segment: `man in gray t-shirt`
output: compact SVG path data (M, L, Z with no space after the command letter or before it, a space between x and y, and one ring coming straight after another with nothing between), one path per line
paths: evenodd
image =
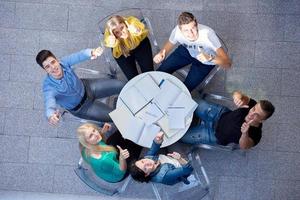
M178 20L178 24L173 30L168 40L159 53L155 55L153 59L156 64L163 62L157 70L171 73L187 65L191 64L191 68L184 82L188 89L191 91L200 84L207 74L212 70L215 65L219 65L226 69L231 67L231 61L227 54L221 46L220 42L214 31L210 27L197 23L197 21L193 14L186 12L180 14ZM176 50L168 56L167 60L164 60L178 42L180 44Z

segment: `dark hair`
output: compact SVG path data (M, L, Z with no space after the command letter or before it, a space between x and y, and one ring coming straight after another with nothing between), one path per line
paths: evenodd
M56 58L52 52L48 50L42 50L37 54L36 58L36 62L44 69L43 65L42 64L48 57L52 57L56 59Z
M178 24L179 26L185 24L189 24L189 23L194 21L197 25L197 21L195 17L192 13L187 12L183 12L179 15L178 20Z
M267 118L271 117L275 110L275 108L270 101L266 100L260 100L259 103L262 109L265 113L266 115L265 119L269 119Z
M141 182L145 182L148 183L151 179L151 177L150 176L146 176L145 172L136 166L136 164L135 164L137 160L133 160L135 161L132 161L131 166L130 164L129 172L134 180Z

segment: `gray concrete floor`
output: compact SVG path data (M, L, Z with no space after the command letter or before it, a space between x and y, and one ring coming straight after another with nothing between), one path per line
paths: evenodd
M243 90L255 98L267 98L276 104L276 114L264 124L262 141L258 146L247 152L245 157L235 153L214 152L205 150L200 152L205 167L212 182L212 193L216 199L240 200L251 199L283 199L296 200L300 199L300 127L299 123L300 103L300 71L300 4L298 0L199 0L181 1L159 0L155 1L137 0L117 0L113 1L93 0L0 0L0 153L0 199L16 199L20 192L26 195L18 199L33 199L40 194L49 195L71 195L91 195L98 199L107 199L105 195L100 195L85 186L75 175L73 170L79 157L75 132L78 122L66 121L55 128L48 125L44 117L41 84L44 74L35 62L35 56L40 49L49 49L59 56L66 55L84 48L99 46L97 23L99 19L116 10L131 7L139 7L151 21L160 46L167 39L179 13L184 10L192 11L201 23L208 25L221 35L228 45L230 54L233 59L233 68L226 72L220 72L208 89L217 93L227 94L236 89ZM127 194L117 198L154 198L149 185L132 183L129 187ZM106 72L103 57L94 61L90 61L81 65Z

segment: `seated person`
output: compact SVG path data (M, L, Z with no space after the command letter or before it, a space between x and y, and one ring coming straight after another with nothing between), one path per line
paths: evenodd
M182 142L192 144L198 144L202 143L207 144L215 144L226 145L230 143L238 143L241 149L248 149L258 144L262 136L262 123L274 113L275 109L271 102L264 100L260 100L258 103L254 100L245 95L240 92L236 91L233 94L234 103L239 108L231 112L227 107L207 102L201 99L198 102L198 106L194 114L202 120L200 124L190 128L187 132L181 139Z
M124 17L116 15L117 16L113 16L107 21L104 36L104 42L105 46L112 48L112 52L113 56L127 78L129 80L138 75L136 60L139 65L142 72L153 71L153 65L151 45L149 40L147 36L149 31L145 27L145 25L136 18L132 16Z
M60 119L60 113L58 109L59 106L69 111L75 116L86 119L106 122L111 120L108 113L114 110L102 102L95 100L116 94L119 94L124 85L121 81L109 79L79 79L73 70L73 65L77 64L90 59L94 59L98 56L102 54L103 50L100 48L95 49L86 49L70 55L58 60L50 50L43 50L38 53L36 57L36 62L48 73L43 84L43 88L45 107L46 115L48 120L51 125L56 125Z
M102 179L108 182L112 182L112 183L121 181L126 174L127 166L126 160L130 155L128 149L123 149L119 146L116 147L119 149L119 157L117 151L115 147L106 144L104 140L104 135L106 131L110 128L108 123L105 124L101 130L96 124L87 123L80 126L77 130L77 132L80 144L80 149L82 157L91 167L97 176Z
M140 182L147 182L151 181L168 185L173 185L177 183L182 181L186 184L189 184L187 177L191 175L193 168L190 162L182 158L180 154L176 152L170 153L166 156L167 155L157 154L163 141L163 136L164 136L163 132L159 132L155 138L150 149L144 158L136 161L131 164L129 170L132 177L136 180Z
M216 64L226 69L231 67L231 61L227 54L221 46L220 42L214 31L209 27L198 23L194 15L188 12L182 12L178 19L178 25L173 30L168 40L159 53L155 55L153 59L156 64L163 62L157 70L172 73L181 68L191 64L191 67L187 76L184 82L190 92L197 87L214 67ZM176 48L174 52L169 55L166 60L164 60L175 46L177 42L181 44Z

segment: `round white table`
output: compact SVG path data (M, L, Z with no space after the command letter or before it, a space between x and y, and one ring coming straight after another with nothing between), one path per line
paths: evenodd
M135 84L142 78L146 75L150 74L157 84L158 86L164 78L164 80L169 80L182 90L188 97L192 98L190 93L182 81L181 81L176 77L170 74L164 72L154 71L150 71L152 72L148 72L140 74L129 81L123 88L120 93L118 98L116 107L124 106L124 102L120 99L125 96L124 95L126 92L126 90ZM177 133L171 137L167 137L165 136L161 147L165 147L170 145L176 142L185 134L189 127L192 121L193 115L193 111L186 119L186 125L184 129L179 129ZM137 144L144 147L150 148L153 140L149 141L141 141Z

